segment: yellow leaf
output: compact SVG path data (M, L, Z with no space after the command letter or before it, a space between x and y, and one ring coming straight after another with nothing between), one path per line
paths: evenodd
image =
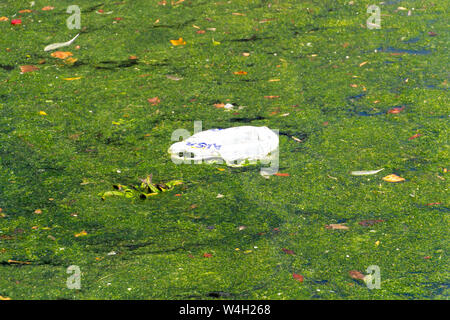
M80 79L83 77L76 77L72 78L63 78L63 80L71 81Z
M45 115L44 116L48 114L44 111L39 111L40 116L41 115Z
M10 19L4 16L2 16L1 18L0 16L0 21L7 21Z
M233 73L236 75L245 75L249 74L245 71L238 71Z
M72 65L77 61L79 60L76 58L70 57L66 59L65 58L64 63L66 63L68 65Z
M51 56L57 58L61 59L65 59L73 55L71 52L56 51L52 53Z
M12 298L0 296L0 301L12 300L10 299Z
M175 46L181 45L185 45L186 43L186 41L182 40L184 39L180 37L178 40L170 40L171 44Z
M369 62L366 61L361 63L360 62L359 67L361 67Z
M405 179L394 174L393 174L383 177L383 180L389 182L398 182L405 181Z
M79 233L75 234L75 238L76 237L86 236L87 234L88 233L84 230Z
M277 82L281 80L279 79L271 79L267 81L271 82Z
M213 45L220 45L221 43L217 41L216 41L213 39L212 38Z

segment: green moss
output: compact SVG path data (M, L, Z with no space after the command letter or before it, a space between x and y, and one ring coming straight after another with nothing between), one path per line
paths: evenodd
M368 1L285 1L184 2L177 5L158 5L158 1L105 1L103 6L90 10L96 3L80 0L83 31L73 45L60 50L71 51L78 62L70 67L42 50L47 44L69 40L79 31L66 29L67 7L73 1L48 1L56 9L21 14L22 26L0 21L0 84L0 209L0 287L0 295L18 299L211 299L209 292L226 292L231 299L448 299L448 280L446 276L448 236L447 174L443 170L448 165L447 62L448 27L444 20L445 4L434 1L401 1L381 6L382 29L365 29ZM194 121L201 120L204 129L242 125L235 118L259 118L250 125L265 125L305 140L301 143L284 135L280 136L280 172L290 174L263 179L257 167L232 168L216 165L174 165L167 152L173 130L183 128L193 132ZM102 201L98 195L115 184L132 185L151 173L157 181L183 180L183 185L145 201L114 198ZM381 288L372 290L348 276L351 269L365 273L369 265L381 267ZM66 289L67 266L78 265L82 272L82 290ZM29 1L2 1L0 15L10 17L29 6ZM215 103L229 103L246 107L231 113L214 107ZM386 168L375 176L351 176L350 171ZM381 177L394 173L406 179L403 183L387 183ZM37 65L41 70L21 75L20 65ZM349 230L329 230L324 225L345 223ZM362 226L358 222L371 219L385 220L372 226ZM168 40L181 38L188 44L173 47ZM386 113L395 106L406 106L399 115ZM161 102L153 106L146 100L158 96ZM304 276L303 284L292 277L293 272ZM114 11L111 15L95 14L97 10ZM130 63L130 55L138 56L137 64ZM27 264L12 263L8 260L31 262ZM293 255L284 253L283 248L294 251ZM86 236L74 237L84 229ZM248 75L234 75L243 69ZM416 132L422 136L409 140Z

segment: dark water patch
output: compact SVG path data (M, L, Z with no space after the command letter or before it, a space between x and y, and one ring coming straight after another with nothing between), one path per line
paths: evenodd
M0 68L5 69L3 70L10 71L12 70L16 67L11 65L6 65L0 64Z
M376 49L378 52L395 53L401 53L419 55L424 55L429 54L432 52L430 50L422 49L416 50L406 49L402 49L391 47L390 46L385 48L381 47L380 47Z
M265 117L257 116L258 117L248 118L244 117L238 118L232 118L231 117L230 122L249 123L253 121L259 120L263 120L267 119Z
M417 43L420 39L420 37L416 37L414 38L409 39L407 40L402 41L407 44L413 43Z
M245 42L256 41L270 39L274 39L274 37L262 37L255 35L250 36L252 37L247 38L243 38L227 40L223 40L223 42L229 41L232 42Z
M113 70L119 68L126 68L131 67L138 64L138 63L137 59L127 59L129 60L115 61L100 61L99 64L95 65L96 70L97 69L102 69Z
M436 210L442 212L450 212L450 208L444 206L436 205L424 205L416 204L414 205L418 208L432 210Z

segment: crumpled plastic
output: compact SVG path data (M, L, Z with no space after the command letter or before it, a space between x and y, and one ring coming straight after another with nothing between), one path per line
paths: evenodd
M212 129L200 132L193 135L183 141L174 143L168 150L174 163L189 163L193 162L220 163L223 161L230 166L241 166L247 163L254 163L258 161L269 161L274 151L278 149L279 141L278 134L267 127L242 126L223 129Z

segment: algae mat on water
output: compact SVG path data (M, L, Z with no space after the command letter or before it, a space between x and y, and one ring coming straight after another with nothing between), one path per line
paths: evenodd
M448 293L448 140L448 26L446 1L291 1L273 0L191 1L45 1L3 1L0 5L0 297L15 299L448 299ZM232 168L221 165L175 165L168 154L172 133L179 128L193 132L195 120L205 129L245 125L265 126L280 130L279 174L264 179L256 166ZM151 174L156 187L175 179L184 183L146 199L109 197L104 200L98 195L111 190L113 185L132 186ZM361 279L370 265L379 267L380 288L370 289ZM77 265L81 272L81 289L69 289L67 267ZM67 28L69 5L80 7L80 29ZM380 8L380 28L368 28L368 6L374 4ZM72 44L47 52L45 46L68 41L79 34Z

